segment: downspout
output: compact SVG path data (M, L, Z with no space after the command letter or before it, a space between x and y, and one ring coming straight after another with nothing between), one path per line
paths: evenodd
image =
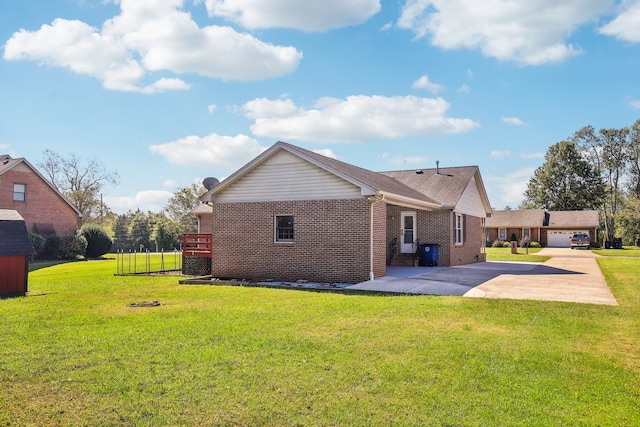
M371 282L375 279L373 269L374 255L373 251L373 247L374 237L373 239L374 228L373 224L374 220L374 211L373 207L375 202L370 203L370 269L369 278Z
M367 199L370 203L370 267L369 280L372 281L376 278L373 271L374 259L374 203L384 200L384 195L376 194L378 195L368 196Z

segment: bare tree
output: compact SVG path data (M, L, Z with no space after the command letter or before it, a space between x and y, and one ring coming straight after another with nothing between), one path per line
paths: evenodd
M91 159L85 162L78 156L74 154L64 157L57 153L47 149L43 153L43 160L37 164L38 168L53 185L59 191L80 211L83 217L81 223L93 222L109 210L101 201L101 189L108 184L117 185L119 178L118 172L107 171L103 164L97 160Z

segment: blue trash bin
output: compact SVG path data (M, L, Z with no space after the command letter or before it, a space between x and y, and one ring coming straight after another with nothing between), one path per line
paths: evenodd
M437 266L438 260L438 252L439 244L421 244L420 247L420 266Z

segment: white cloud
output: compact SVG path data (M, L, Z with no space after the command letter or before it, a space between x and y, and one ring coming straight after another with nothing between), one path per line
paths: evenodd
M203 137L195 136L189 136L170 142L149 147L150 151L161 155L171 163L186 166L196 166L210 168L237 169L264 151L267 147L261 147L258 142L254 139L242 134L233 137L229 136L223 136L213 133Z
M600 14L608 12L614 0L595 1L591 0L540 0L535 2L491 0L479 2L475 0L408 0L403 7L398 22L399 27L409 29L416 33L416 38L429 37L430 43L444 49L480 49L485 56L508 61L514 61L522 65L535 65L562 61L567 58L581 53L581 49L565 42L570 33L582 25L596 20Z
M190 86L179 78L162 78L148 85L141 82L153 72L171 72L177 74L196 74L217 79L242 81L266 79L291 73L303 57L294 47L278 46L263 42L248 34L235 32L231 27L213 26L199 27L187 11L182 10L184 0L120 0L121 13L105 22L100 30L78 20L55 19L51 25L44 25L36 31L19 30L5 43L4 58L8 60L33 60L45 65L63 67L76 73L92 76L100 80L106 89L150 94L171 90L186 90Z
M255 120L251 128L254 135L280 139L317 142L343 142L430 135L464 133L478 127L479 123L469 119L460 119L445 116L450 104L441 98L421 98L413 96L401 96L393 97L360 95L347 97L346 99L322 98L312 110L296 106L291 99L270 100L263 98L253 100L240 107L246 116Z
M333 159L337 159L337 155L330 149L320 149L312 151L316 153L319 154L320 154Z
M615 37L618 39L636 43L640 41L640 1L622 1L623 8L622 12L614 19L599 29L599 33Z
M7 144L0 143L0 150L3 150L9 147L11 145Z
M630 102L629 100L629 104L632 108L636 109L640 109L640 100L631 100Z
M426 163L430 159L426 156L409 156L397 155L389 158L389 153L384 152L381 157L389 164L395 166L406 164Z
M511 154L512 153L508 150L498 151L499 150L495 150L490 153L490 156L494 159L500 160L510 156Z
M500 200L491 200L492 206L516 206L520 204L524 198L524 193L526 190L528 183L536 168L534 167L528 167L515 170L503 176L487 175L482 178L492 190L488 190L493 193L494 188L498 190L502 196Z
M174 180L170 179L166 179L163 183L163 186L166 188L175 189L180 187L180 185Z
M444 89L444 85L437 84L430 81L427 75L423 75L417 80L412 84L412 88L417 89L426 89L435 94Z
M458 92L467 94L470 93L471 93L471 87L466 84L464 84L458 88Z
M212 105L208 105L207 110L210 114L211 114L216 111L217 107L215 104L210 104Z
M520 119L516 117L508 117L502 116L501 119L503 122L510 125L519 126L525 125L525 123Z
M379 0L308 0L304 1L296 0L205 0L206 6L210 16L219 16L239 24L248 29L271 28L291 28L309 32L324 31L334 28L339 28L363 23L380 11L381 7Z
M133 211L139 209L144 212L159 212L163 210L169 199L173 194L172 192L161 190L148 190L144 191L141 191L132 196L104 196L104 202L110 209L119 214L123 214L130 210Z

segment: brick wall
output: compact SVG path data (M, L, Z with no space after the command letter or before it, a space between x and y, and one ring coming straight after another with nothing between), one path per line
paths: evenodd
M452 266L486 260L486 255L481 250L483 238L481 225L483 219L466 215L466 240L464 245L453 245L453 214L450 210L434 211L425 211L417 210L417 234L420 244L438 244L438 266ZM411 209L390 205L387 209L387 246L395 238L400 240L400 215L402 211L411 211ZM398 247L396 253L400 251Z
M256 281L271 279L282 281L306 280L320 282L358 283L369 279L370 265L370 230L371 204L364 199L305 201L293 201L230 203L214 203L212 220L213 238L212 273L215 277L245 279ZM274 219L275 215L294 215L294 243L276 243L274 237ZM385 244L383 236L374 238L374 273L377 277L385 274ZM375 228L385 230L384 203L378 202L373 205Z
M34 224L51 224L58 235L74 234L78 227L78 217L76 212L45 182L36 173L10 170L0 176L0 208L17 210L24 219L28 231L34 231ZM26 184L26 198L25 202L13 200L13 184Z
M212 233L213 229L213 216L208 214L209 215L198 215L198 233Z
M486 261L486 253L481 252L484 237L482 233L482 218L466 215L465 224L466 228L464 244L461 245L451 244L450 263L451 266L468 264L476 262L482 262ZM451 216L451 227L453 227L453 220Z

